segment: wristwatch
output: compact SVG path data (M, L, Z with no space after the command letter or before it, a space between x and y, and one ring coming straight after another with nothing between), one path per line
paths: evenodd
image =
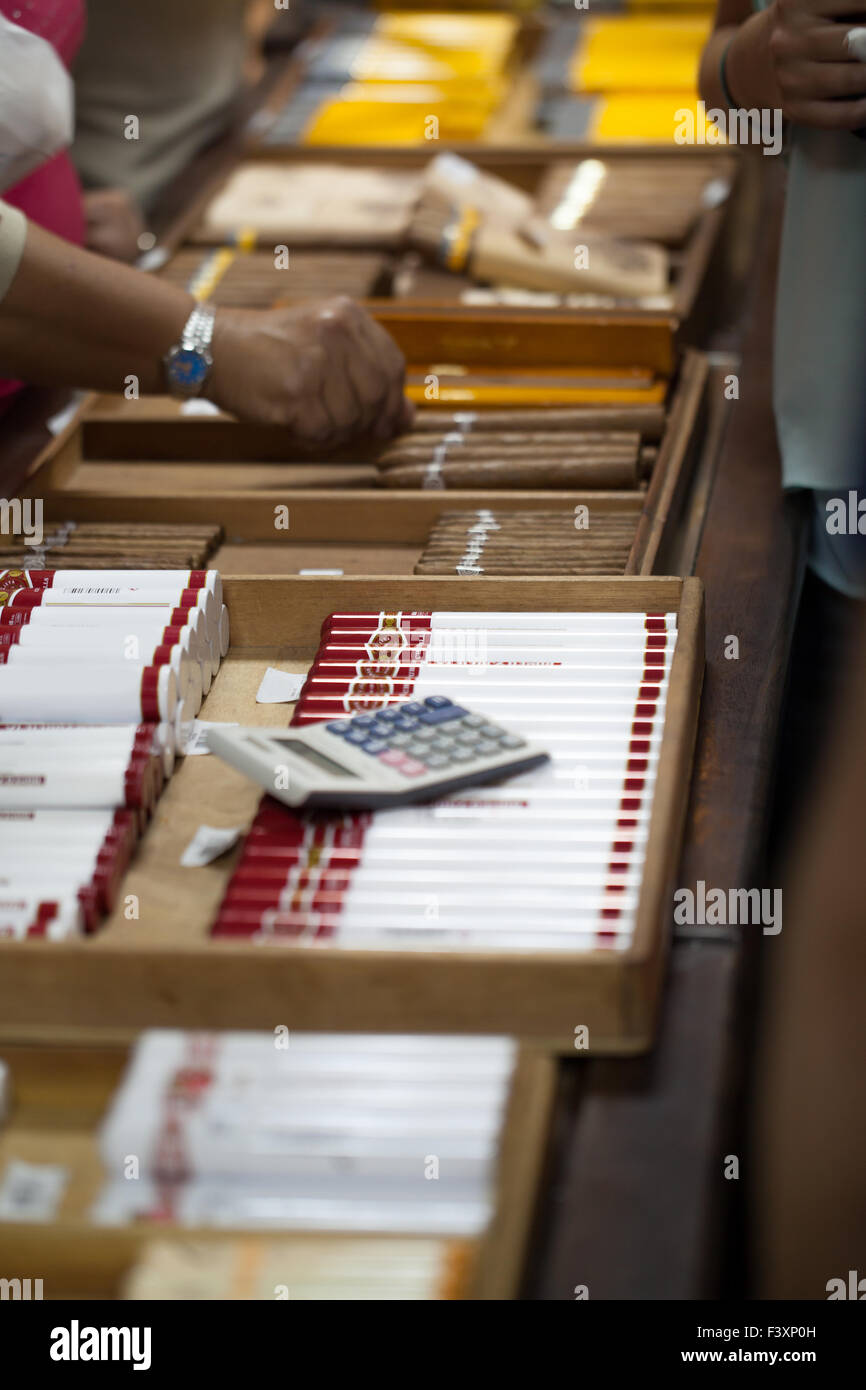
M213 364L213 359L210 349L214 331L215 309L212 304L200 302L192 312L183 330L180 343L171 348L164 358L165 371L169 391L172 396L188 399L200 395L204 387Z

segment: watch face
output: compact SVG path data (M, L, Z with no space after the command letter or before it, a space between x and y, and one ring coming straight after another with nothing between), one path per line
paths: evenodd
M197 349L180 347L171 353L167 369L170 380L175 387L188 392L193 392L204 384L209 371L210 361L207 355Z

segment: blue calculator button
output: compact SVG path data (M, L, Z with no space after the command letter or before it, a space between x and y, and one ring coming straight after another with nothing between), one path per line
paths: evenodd
M444 706L428 709L419 719L420 724L427 726L438 725L454 720L460 719L466 714L465 710L452 704L449 700Z
M399 711L392 708L388 708L379 711L376 717L377 721L384 721L388 723L392 723L400 717Z
M368 741L368 731L363 729L353 728L344 736L347 742L356 745L362 745Z
M329 723L325 726L330 732L338 736L345 736L350 730L352 726L349 721L341 721Z
M378 739L369 739L361 745L361 750L370 755L377 756L384 751L388 746L385 741Z
M373 716L365 715L357 715L352 721L353 728L369 731L373 726L375 721Z
M415 730L418 726L418 720L402 714L398 718L394 720L392 727L402 732L410 732Z
M401 705L401 713L405 715L417 717L425 712L425 705L419 702L412 702Z
M424 704L430 709L440 709L451 706L453 702L448 697L442 696L430 696L425 699Z

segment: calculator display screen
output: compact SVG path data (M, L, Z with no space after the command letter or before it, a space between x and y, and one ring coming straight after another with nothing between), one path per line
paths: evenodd
M357 778L356 773L324 755L320 751L301 741L290 738L274 738L273 742L278 743L297 756L314 764L324 771L340 776Z

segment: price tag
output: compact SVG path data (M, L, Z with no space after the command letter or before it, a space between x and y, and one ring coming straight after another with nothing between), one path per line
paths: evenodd
M203 867L213 862L234 847L245 833L246 827L236 827L220 828L201 825L181 857L180 864L185 867Z
M0 1185L0 1219L8 1221L35 1222L49 1222L56 1218L62 1197L69 1178L68 1170L60 1166L33 1164L18 1160L13 1160L8 1163Z
M268 667L262 680L256 696L256 703L290 703L298 700L305 681L305 676L281 671L275 668Z
M208 731L214 728L237 727L237 723L232 721L223 722L213 721L202 721L195 718L189 728L189 732L182 750L184 756L197 756L206 755L211 752L207 739Z

